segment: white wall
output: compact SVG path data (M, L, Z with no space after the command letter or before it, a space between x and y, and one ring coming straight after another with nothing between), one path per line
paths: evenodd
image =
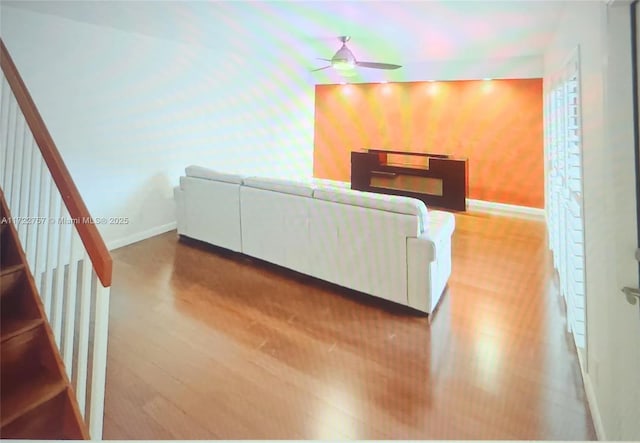
M550 79L566 60L571 50L579 44L581 57L584 196L586 256L587 326L587 373L583 374L597 432L601 439L635 439L625 431L621 421L621 395L630 395L631 381L623 378L619 367L620 356L626 352L617 337L625 332L621 324L620 312L615 311L624 303L617 275L621 268L618 251L623 237L630 250L629 258L632 262L635 234L629 225L633 225L635 202L632 183L634 179L632 138L629 122L620 120L628 111L619 109L621 103L612 101L617 93L614 89L623 82L617 66L608 66L607 61L614 49L611 45L610 36L621 23L610 22L605 2L580 1L570 3L565 10L554 39L545 55L545 89ZM626 341L637 347L637 337ZM626 330L627 334L635 335L632 330ZM625 97L630 97L627 90Z
M288 68L282 47L251 44L245 41L219 50L174 42L4 6L1 10L0 33L29 89L93 217L129 216L130 225L100 226L104 239L112 246L125 244L171 226L175 221L172 191L185 167L193 163L241 173L289 176L311 176L312 170L314 89L305 70Z
M608 438L640 441L640 305L631 306L625 299L620 289L624 286L635 288L639 287L638 264L633 255L637 246L636 187L638 178L635 173L633 95L630 0L616 1L607 11L607 49L605 77L605 106L607 138L611 153L612 169L611 182L616 209L612 229L615 234L615 246L616 286L608 299L608 323L603 325L609 333L609 359L607 368L612 370L614 391L610 394L615 400L614 410L608 411L607 424L611 426L605 431Z

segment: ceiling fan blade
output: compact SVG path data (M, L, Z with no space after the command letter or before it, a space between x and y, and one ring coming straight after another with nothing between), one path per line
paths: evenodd
M331 68L331 65L329 65L327 66L311 70L311 72L319 71L322 70L326 69Z
M331 62L331 59L323 58L316 58L319 60L330 62Z
M386 63L368 62L364 62L358 61L357 60L356 65L360 67L379 69L383 69L390 70L401 68L403 66L399 65Z

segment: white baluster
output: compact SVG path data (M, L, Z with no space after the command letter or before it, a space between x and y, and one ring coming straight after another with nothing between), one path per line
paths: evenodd
M13 203L12 199L13 193L12 194L14 177L14 165L16 152L15 139L15 134L17 114L17 104L14 97L10 96L8 114L6 145L7 149L7 161L5 165L5 178L6 182L4 188L5 197L10 210L12 207Z
M60 204L60 218L56 221L58 224L58 238L59 240L57 252L58 252L57 265L55 272L55 278L56 286L54 294L53 312L52 317L53 322L52 327L54 333L54 337L60 350L62 344L61 339L62 327L63 309L65 298L64 284L65 278L65 267L68 262L70 253L69 236L69 225L64 222L68 219L68 214L64 203L61 199Z
M24 128L25 122L21 112L17 111L16 122L14 129L14 150L14 161L12 175L12 187L10 208L14 217L23 217L19 210L22 176L23 150L23 144ZM20 225L15 227L19 229Z
M38 212L39 216L44 218L44 222L39 224L37 228L37 239L36 262L34 268L34 273L39 292L44 304L43 291L43 273L45 269L45 265L47 254L47 246L48 220L47 213L50 189L52 184L46 165L42 159L40 165L40 181L39 204L39 208Z
M77 272L79 255L78 246L81 242L74 226L72 224L71 229L70 248L71 252L70 257L70 261L67 280L68 282L66 306L65 307L65 330L63 344L63 358L69 380L72 380L73 368L72 361L73 355L76 309L77 283Z
M110 288L104 288L98 279L96 294L96 303L94 333L94 343L92 373L91 398L89 428L91 439L102 439L105 383L106 363L106 359L108 339L108 328Z
M31 164L32 150L33 146L31 142L32 138L30 130L26 123L23 119L22 138L22 162L21 169L19 174L20 178L20 194L18 207L20 216L26 218L32 216L29 212L29 187L31 180ZM28 225L26 221L22 220L18 227L18 234L23 248L26 244L27 236L27 229Z
M55 262L56 258L55 249L57 243L55 225L58 214L59 204L60 198L54 183L50 180L49 185L49 216L47 221L48 225L47 234L47 252L43 280L42 297L47 317L51 320L51 309L53 286L53 270L55 267Z
M8 84L4 76L2 78L2 95L0 98L0 187L6 190L6 173L5 168L7 163L8 147L7 139L8 135L9 103L9 98L12 93Z
M80 411L83 417L85 417L85 411L88 363L88 349L90 332L91 302L93 291L92 282L93 268L88 253L85 252L82 262L82 268L80 294L80 308L78 345L76 394ZM93 434L91 438L96 438Z
M27 241L25 250L30 267L33 272L34 276L38 276L35 265L37 248L37 235L39 219L42 213L39 210L38 192L40 188L39 184L40 176L41 156L33 138L31 138L31 178L29 188L30 192L29 197L28 215L31 217L30 224L27 225Z

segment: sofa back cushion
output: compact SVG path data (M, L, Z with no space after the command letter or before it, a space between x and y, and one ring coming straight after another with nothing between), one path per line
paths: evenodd
M428 226L429 214L425 204L420 200L408 197L357 191L349 189L324 187L315 190L313 196L316 199L362 207L375 209L402 214L413 215L418 216L420 232L424 232L425 228Z
M190 177L206 179L216 181L224 182L234 184L242 184L245 176L238 174L220 172L215 170L195 165L190 165L185 170L186 176Z
M313 266L313 276L339 285L389 300L407 304L407 238L415 237L418 231L418 218L414 215L401 214L354 205L337 203L314 198L310 207L310 235L308 252Z
M327 188L334 189L332 188L350 189L351 185L349 182L340 181L328 179L316 178L315 177L310 179L311 184L316 188Z
M256 177L248 177L243 180L243 185L254 188L266 190L307 197L312 197L314 189L313 184L295 181L276 178Z
M310 260L309 247L310 236L309 231L310 208L315 202L312 198L248 186L240 186L240 193L242 244L244 254L264 260L307 274L312 274L313 268Z

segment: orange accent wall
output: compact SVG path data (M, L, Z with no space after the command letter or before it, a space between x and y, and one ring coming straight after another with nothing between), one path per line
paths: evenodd
M544 207L542 79L515 79L513 80L422 82L344 85L317 85L315 92L314 177L350 181L350 151L363 148L375 148L448 154L469 159L469 198L539 208Z

